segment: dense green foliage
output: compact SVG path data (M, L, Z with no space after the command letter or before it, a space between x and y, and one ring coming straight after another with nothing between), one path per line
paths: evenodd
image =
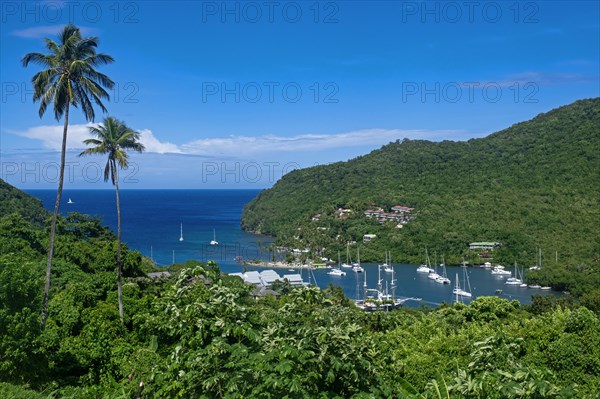
M336 259L338 249L344 253L347 241L361 242L365 233L377 234L377 238L368 244L361 244L361 260L382 262L389 249L395 262L423 262L425 245L433 253L444 254L448 263L460 263L464 257L471 263L482 262L477 253L468 252L468 243L476 241L498 241L503 246L492 254L495 262L530 266L536 263L537 248L542 248L544 271L527 277L531 281L542 281L558 289L578 290L581 282L599 286L600 214L600 98L575 102L483 138L464 142L407 140L390 144L369 154L349 161L298 170L288 173L270 189L263 191L244 208L241 225L249 230L275 235L278 244L315 249L325 247L329 257ZM395 205L414 206L416 219L399 230L394 223L382 225L362 215L366 209L378 206L389 207ZM352 209L355 213L345 221L335 217L335 210L341 206ZM319 222L310 219L317 213L323 214Z
M173 268L171 278L152 280L144 274L152 268L139 253L123 248L125 324L120 323L115 280L115 236L95 219L77 213L59 219L57 247L47 326L43 331L39 324L44 273L44 261L49 222L41 229L17 213L0 218L0 398L163 398L593 398L600 390L600 321L598 314L571 302L558 303L548 299L536 298L530 307L495 297L480 297L468 306L458 304L427 311L406 309L389 312L365 313L354 306L337 288L291 288L287 283L277 285L281 296L254 297L254 290L237 278L222 275L216 264L191 262Z
M20 215L27 219L32 221L36 226L41 227L44 221L50 214L44 207L40 200L17 189L0 178L0 217L2 217L15 213Z

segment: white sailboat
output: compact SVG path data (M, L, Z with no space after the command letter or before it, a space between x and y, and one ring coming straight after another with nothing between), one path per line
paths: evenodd
M510 277L506 280L505 285L520 285L522 284L522 280L518 278L518 273L517 264L515 260L515 273L514 277Z
M343 268L351 268L352 266L351 260L349 252L349 244L347 244L346 259L346 263L342 263L341 266Z
M460 284L458 280L458 273L456 277L457 278L456 287L453 291L453 294L460 296L468 297L472 297L470 284L467 271L466 272L466 267L463 267L463 288L460 287Z
M537 264L529 268L529 270L539 270L543 267L541 265L542 261L541 248L538 248L538 258L536 263Z
M437 255L435 255L435 260L434 267L433 271L428 274L428 278L435 281L441 277L437 272Z
M179 240L180 242L184 241L182 229L182 224L181 222L180 229L180 236Z
M216 233L214 228L213 230L213 240L210 241L210 245L217 245L219 244L217 240L216 242Z
M520 276L522 283L518 286L522 288L527 288L528 286L528 285L525 281L524 275L524 271L523 266L520 270Z
M391 255L390 253L388 257L388 251L386 251L386 261L382 266L385 273L393 273L393 269L391 265ZM389 265L388 263L389 261Z
M346 273L342 271L340 267L341 263L340 258L340 254L338 250L338 268L333 268L326 274L333 276L345 276L346 274Z
M66 202L69 204L74 204L75 202L69 197L68 201Z
M445 260L443 256L442 257L442 265L441 263L442 271L442 275L438 276L439 277L435 280L437 283L444 284L451 284L451 281L447 276L446 268L445 264Z
M416 271L420 273L430 273L434 271L430 266L430 263L428 255L427 248L425 248L425 252L426 258L425 264L423 264L418 267Z
M357 248L357 263L353 264L352 270L355 272L359 273L360 272L364 272L364 268L360 266L360 257L359 248Z

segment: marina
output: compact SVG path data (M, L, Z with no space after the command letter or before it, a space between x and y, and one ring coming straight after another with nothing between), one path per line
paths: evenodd
M466 304L480 296L496 296L511 300L517 300L523 303L530 303L532 295L553 295L557 296L562 294L551 290L532 287L522 287L518 285L505 285L505 278L492 275L488 269L476 267L446 266L448 276L452 276L451 284L440 284L434 280L428 278L427 274L417 272L414 264L390 264L395 273L387 273L382 270L379 277L378 272L379 265L374 263L361 263L365 273L347 272L345 276L332 276L327 273L332 269L326 268L313 269L307 268L296 269L296 273L300 274L305 282L311 281L324 290L329 284L341 287L346 295L351 299L360 301L364 300L365 290L376 290L368 293L373 299L380 300L391 299L393 285L395 285L394 299L402 301L403 306L416 307L423 305L436 306L445 303L451 303L456 301L455 288L455 274L459 276L461 290L468 290L464 285L468 280L471 296L461 296L462 300ZM247 270L260 271L264 268L246 266ZM230 266L222 266L223 271L230 270ZM381 295L375 291L380 287ZM386 294L386 284L388 288Z
M320 258L309 264L271 261L273 254L264 249L272 244L273 238L244 232L239 227L239 209L258 192L253 190L204 191L200 190L162 191L156 190L122 190L123 214L123 238L129 247L138 250L155 261L160 266L169 266L173 261L182 262L189 260L207 261L213 259L224 273L240 273L273 269L280 275L289 274L300 274L303 280L324 289L330 284L341 287L346 295L352 300L363 299L365 275L354 270L365 270L367 289L376 289L378 285L377 263L360 263L359 253L341 253L341 261L353 267L341 267L346 276L334 276L326 274L331 270ZM394 263L388 259L389 266L395 273L381 271L382 288L391 287L392 273L396 281L395 298L422 298L422 301L407 301L405 306L436 306L444 302L449 303L455 301L452 292L455 287L454 275L458 272L462 288L463 281L462 270L459 265L445 266L450 283L442 284L428 277L429 272L418 272L419 265ZM491 275L492 264L487 267L470 267L466 268L472 289L472 298L464 298L465 303L484 295L493 295L529 304L532 295L562 295L546 287L535 285L526 288L519 285L504 285L510 274ZM114 194L111 190L70 190L65 196L78 199L63 212L74 211L101 216L104 223L114 230L117 226L112 201ZM49 207L53 205L54 195L53 191L40 190L34 192ZM177 210L166 210L161 204L169 201L173 203ZM427 269L433 270L432 264L425 259ZM360 282L359 295L356 288L357 278ZM210 245L210 240L219 241L217 245ZM200 208L205 211L201 214L196 211ZM338 267L337 258L332 266ZM438 267L438 272L443 273L443 268ZM386 258L382 252L382 262Z

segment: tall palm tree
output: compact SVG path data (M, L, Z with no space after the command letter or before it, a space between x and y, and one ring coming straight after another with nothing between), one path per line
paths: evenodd
M32 79L34 89L33 102L40 101L39 112L40 119L44 114L48 106L52 103L55 117L58 122L64 115L64 124L62 142L59 180L56 200L51 224L42 309L42 328L45 328L48 312L49 289L54 247L56 225L62 193L64 176L68 125L70 107L80 107L87 121L93 121L95 116L93 102L106 112L102 99L109 99L109 95L104 88L112 89L114 85L113 81L105 75L96 71L95 67L115 62L112 57L104 54L95 53L99 38L94 37L82 38L79 28L71 24L67 24L59 34L58 43L48 38L44 39L48 53L28 53L22 59L22 63L25 68L31 63L37 64L47 68L35 74Z
M113 117L106 117L102 123L96 127L89 128L91 134L97 138L83 140L85 144L91 147L81 152L78 156L97 154L107 154L108 158L104 171L104 180L108 182L109 176L116 191L117 223L117 276L118 298L119 313L122 324L124 323L122 293L121 231L121 215L119 191L118 178L118 168L127 169L129 164L127 150L142 152L145 148L139 141L140 133L134 131L128 127L121 121Z

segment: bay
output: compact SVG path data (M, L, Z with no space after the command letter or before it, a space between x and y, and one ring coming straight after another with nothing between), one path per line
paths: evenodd
M247 270L264 270L256 267L244 268L235 261L236 257L267 260L268 255L262 248L272 243L271 237L248 233L241 230L240 221L243 206L258 194L260 190L121 190L122 226L122 239L129 247L153 259L160 266L167 266L175 262L179 263L187 260L216 261L223 272L229 273ZM407 302L408 306L437 305L444 302L452 302L456 299L452 294L457 273L463 286L462 267L449 265L447 273L453 284L442 285L428 279L426 274L416 272L417 265L393 264L397 281L396 296L422 298L420 302ZM116 232L116 222L115 194L113 190L66 190L62 194L61 214L79 212L100 217L104 225ZM496 295L496 290L502 290L500 296L529 304L532 294L545 295L560 295L554 292L504 285L505 278L491 275L489 270L477 267L467 268L474 300L477 296ZM300 271L305 281L316 282L319 287L324 288L330 284L341 287L349 298L362 297L365 275L348 270L346 276L336 277L327 274L327 269L315 269L311 275L307 270ZM56 194L55 190L28 190L27 192L39 198L47 209L53 209ZM377 264L362 264L366 272L366 283L369 288L376 288L378 281ZM388 286L391 291L391 274L381 271L382 288ZM277 269L278 274L297 273L284 269ZM219 246L210 245L214 233ZM183 229L183 241L178 240Z

